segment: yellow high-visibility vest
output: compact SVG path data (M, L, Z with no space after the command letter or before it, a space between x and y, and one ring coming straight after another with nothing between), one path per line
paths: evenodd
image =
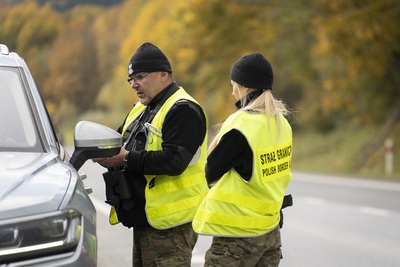
M208 188L204 170L206 158L207 140L207 128L206 135L203 142L195 156L197 160L193 161L182 174L176 176L160 175L145 175L147 182L145 190L146 206L145 208L148 221L152 227L159 229L166 229L189 222L191 222L198 207L208 191ZM162 150L162 126L166 115L172 106L179 100L188 100L197 103L181 86L174 94L167 99L155 116L151 123L145 125L148 133L147 138L146 151L158 151ZM129 124L141 114L146 107L138 102L134 107L128 116L123 129L124 132ZM110 214L110 224L118 223L118 219L114 208Z
M279 213L287 186L292 177L290 169L292 150L292 130L286 119L281 114L281 128L277 134L277 121L275 116L268 117L264 114L237 111L228 118L222 126L217 138L221 139L223 135L233 129L239 130L246 138L253 152L253 173L250 181L243 180L234 169L229 170L211 189L199 207L192 224L195 231L199 234L230 237L249 237L262 235L277 227L280 217Z

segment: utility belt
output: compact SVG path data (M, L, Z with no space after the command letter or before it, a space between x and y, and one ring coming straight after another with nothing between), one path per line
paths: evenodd
M132 209L134 205L133 196L133 191L129 182L127 172L125 168L121 168L123 169L118 169L110 172L110 171L103 173L103 177L105 182L106 200L106 203L115 207L121 207L126 210Z

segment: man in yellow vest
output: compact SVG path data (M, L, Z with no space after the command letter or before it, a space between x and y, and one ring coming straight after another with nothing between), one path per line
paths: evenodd
M108 203L112 205L110 216L110 224L121 222L126 227L133 227L133 266L190 266L193 247L197 241L197 234L193 231L191 222L198 207L208 190L204 172L207 144L207 116L196 100L174 81L169 60L157 46L147 42L141 45L133 55L128 66L128 82L139 98L118 130L123 136L125 144L119 155L109 158L97 159L93 160L109 170L104 175L106 183L106 195Z
M288 112L283 102L274 98L272 92L273 73L271 65L263 55L256 52L241 57L233 66L231 70L231 77L232 93L236 101L237 111L230 115L223 124L211 145L206 167L206 175L208 182L212 187L200 206L193 221L194 230L201 234L214 236L211 246L205 257L205 266L243 266L247 267L258 266L278 267L281 258L280 213L286 189L291 179L292 133L291 127L284 117Z

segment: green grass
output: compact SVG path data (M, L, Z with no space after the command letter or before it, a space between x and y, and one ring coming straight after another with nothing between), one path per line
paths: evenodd
M329 174L360 176L366 178L378 178L388 180L400 180L400 128L399 125L391 135L394 145L394 154L393 171L392 175L386 175L384 165L384 145L382 144L368 160L361 169L356 169L355 166L360 156L361 149L375 136L380 129L366 126L355 128L343 128L328 134L323 134L312 132L304 132L294 133L292 169L300 171L322 172Z

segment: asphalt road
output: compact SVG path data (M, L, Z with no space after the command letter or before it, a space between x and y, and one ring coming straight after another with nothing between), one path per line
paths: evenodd
M400 266L400 183L392 183L301 173L295 173L287 192L292 194L294 198L294 206L284 210L284 226L282 230L283 256L280 267L352 267L356 266L371 267L391 267ZM103 168L89 161L79 170L86 173L88 177L84 182L93 188L92 199L97 209L98 257L98 267L131 266L132 231L120 225L112 226L108 223L109 206L104 203L104 187L102 177ZM211 242L211 238L201 236L193 253L192 266L197 267L202 266L204 254Z

